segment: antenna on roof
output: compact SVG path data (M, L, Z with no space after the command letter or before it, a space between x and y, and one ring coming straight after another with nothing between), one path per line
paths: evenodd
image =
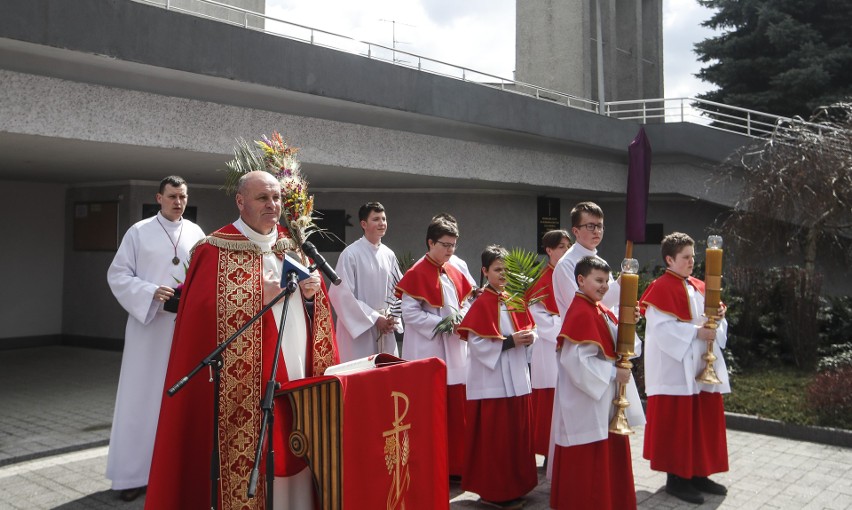
M414 25L403 23L395 20L381 19L378 21L384 22L388 22L392 24L392 37L393 59L393 63L408 63L409 61L402 60L396 58L396 48L397 44L411 44L410 42L400 41L396 39L395 30L397 23L404 26L416 28L416 26Z

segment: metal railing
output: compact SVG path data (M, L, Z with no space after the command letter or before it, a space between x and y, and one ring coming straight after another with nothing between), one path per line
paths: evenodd
M233 14L227 18L206 14L180 6L181 0L131 0L214 20L281 37L349 53L399 66L532 97L569 107L595 112L601 111L596 101L453 64L402 50L299 24L212 0L191 0L197 4L206 4ZM769 137L777 128L803 121L695 98L659 98L604 102L602 114L617 119L647 122L687 122L700 124L711 128L758 138Z
M789 118L695 98L658 98L650 99L605 102L605 115L623 120L637 120L643 123L658 121L669 122L695 122L712 128L744 134L753 137L763 137L773 133L776 125L791 120Z
M639 100L604 102L605 115L615 118L627 120L636 120L643 123L654 122L691 122L704 125L709 128L741 134L754 138L767 138L773 136L780 141L790 138L795 138L804 129L815 135L850 136L843 129L806 121L800 118L793 118L775 115L696 98L660 98Z

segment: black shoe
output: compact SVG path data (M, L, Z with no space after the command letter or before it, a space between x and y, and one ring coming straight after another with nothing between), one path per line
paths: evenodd
M669 473L667 476L666 488L665 489L667 493L679 499L690 503L699 504L704 503L704 496L692 485L691 480L685 479Z
M133 488L121 490L119 495L119 499L126 502L134 501L136 499L145 492L146 487L136 487L138 488Z
M708 477L693 477L691 480L693 487L702 492L717 495L726 495L727 491L726 487L709 479Z
M513 500L497 502L495 501L491 501L480 498L480 502L486 505L506 510L518 510L523 508L525 501L519 498Z

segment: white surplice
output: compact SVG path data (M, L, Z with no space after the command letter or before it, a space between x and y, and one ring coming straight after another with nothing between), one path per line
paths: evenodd
M478 287L478 282L473 277L469 270L468 266L464 260L454 254L453 254L448 261L450 264L461 272L471 284L474 288Z
M566 447L586 444L607 439L609 422L614 414L614 407L612 403L617 391L616 372L614 361L605 358L598 345L591 343L575 343L565 339L562 349L559 353L559 372L556 392L552 425L552 439L557 445ZM626 397L630 404L625 413L630 427L645 425L645 417L635 382L632 377L626 388ZM607 320L612 338L616 338L616 325ZM635 351L639 356L642 351L642 342L636 337Z
M562 321L559 315L549 313L543 304L540 302L528 307L535 323L538 336L532 347L531 358L531 380L532 388L536 389L555 388L557 380L558 366L556 349L557 345L557 338L562 326Z
M337 314L336 333L341 363L369 356L380 351L398 356L396 338L392 331L381 336L375 324L379 317L385 315L384 311L394 299L395 284L399 281L401 275L394 252L383 244L374 245L363 236L342 250L336 266L336 272L342 281L340 285L330 287L329 298ZM400 333L403 331L401 321L395 329Z
M552 286L560 316L564 317L567 310L573 300L578 288L574 274L576 265L584 257L597 255L597 250L589 250L578 243L574 243L560 259L554 268ZM609 283L609 288L601 303L608 308L614 311L618 315L620 287L610 274ZM620 271L620 265L616 267L611 267L612 271Z
M455 333L433 333L434 329L441 320L459 308L457 293L453 281L443 272L440 277L444 304L441 308L434 307L425 302L413 298L407 294L402 295L402 316L405 326L402 356L406 361L436 357L445 361L447 368L447 385L465 384L467 356L467 345ZM470 301L465 299L461 308L463 315L469 309Z
M531 393L529 365L531 346L518 347L502 350L502 340L480 337L471 332L468 337L468 367L466 393L468 400L477 400L523 396ZM503 336L507 337L515 332L511 317L504 304L500 302L500 331ZM534 342L538 333L533 328Z
M702 391L713 393L730 393L730 388L728 372L722 350L726 347L727 333L727 322L724 318L718 325L713 349L716 357L715 370L721 384L713 385L698 383L695 379L707 365L702 356L706 353L707 343L697 337L698 329L704 325L704 296L690 285L686 285L693 320L689 322L680 321L675 316L661 311L649 304L645 313L646 323L645 382L647 395L673 395L678 396L695 395Z
M108 284L119 303L129 314L125 332L125 341L112 425L106 475L115 490L147 486L157 424L174 328L175 314L163 311L163 302L154 300L154 292L162 285L174 288L185 278L185 267L190 249L204 236L203 230L185 218L174 223L158 213L153 217L137 222L125 234L107 273ZM176 266L172 260L176 256L181 260Z

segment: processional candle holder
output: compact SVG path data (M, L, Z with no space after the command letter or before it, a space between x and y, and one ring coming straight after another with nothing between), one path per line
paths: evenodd
M622 262L621 267L622 271L621 276L619 303L619 321L617 333L616 353L619 357L615 365L619 368L632 369L633 365L630 359L634 355L636 322L635 313L638 291L638 277L639 264L637 260L632 258L625 258ZM630 435L635 433L630 427L626 417L626 409L630 404L626 397L626 384L619 383L616 397L613 401L615 412L609 426L609 432L624 435Z
M703 326L715 331L718 327L720 301L721 301L722 260L723 252L722 248L723 242L722 237L717 235L708 236L705 263L705 299L704 316L707 320ZM702 358L706 363L705 368L696 378L697 382L710 385L721 384L721 380L717 376L714 365L717 358L713 353L714 341L707 341L707 349Z

